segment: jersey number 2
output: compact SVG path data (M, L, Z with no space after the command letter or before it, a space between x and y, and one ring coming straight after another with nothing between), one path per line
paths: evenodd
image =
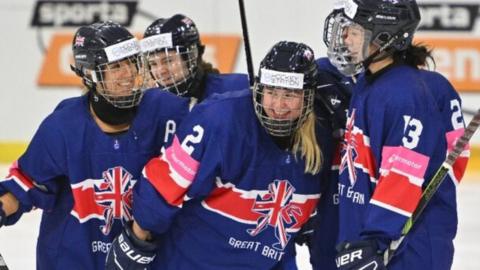
M195 149L194 146L190 145L191 142L191 144L195 144L199 143L202 139L204 134L204 128L199 125L197 125L193 127L193 129L194 133L186 136L181 145L181 146L185 152L186 151L190 156L192 154Z
M450 102L450 108L452 111L451 121L452 125L455 130L462 128L464 128L462 113L460 104L459 100L455 99L452 99Z

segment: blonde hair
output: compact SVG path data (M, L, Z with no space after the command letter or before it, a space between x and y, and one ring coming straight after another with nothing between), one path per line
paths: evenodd
M310 112L307 118L300 128L295 132L292 152L295 154L300 153L300 157L305 159L305 173L315 174L319 173L322 166L323 160L322 153L320 147L317 142L315 131L316 116L315 116L314 112Z

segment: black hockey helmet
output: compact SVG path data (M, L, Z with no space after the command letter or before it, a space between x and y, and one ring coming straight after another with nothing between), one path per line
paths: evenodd
M271 135L280 137L291 136L303 123L306 119L308 115L313 109L314 91L317 85L317 68L313 51L310 47L302 43L291 42L287 41L281 41L273 46L261 62L258 75L253 89L254 93L254 104L256 113L261 123ZM281 89L304 96L303 99L300 116L294 119L283 119L281 120L268 116L266 112L267 108L263 105L264 92L267 88L273 91Z
M192 46L203 47L201 43L198 29L194 22L188 17L181 14L177 14L167 19L164 18L160 18L151 23L146 29L144 34L144 38L166 33L171 33L172 37L172 46L180 46L186 48Z
M385 52L403 51L410 45L421 18L418 6L415 0L344 0L342 5L331 13L327 18L324 27L324 41L328 48L328 54L331 61L341 71L347 71L348 75L352 75L360 72L374 60L374 58ZM342 40L345 38L346 28L353 26L363 29L364 40L362 60L355 64L352 58L356 58L348 54L348 49ZM367 51L370 44L374 45L379 48L374 54L367 55Z
M121 108L127 108L135 106L140 102L142 92L143 66L141 62L141 51L138 42L128 30L119 24L109 21L80 27L73 37L72 47L75 65L70 67L82 79L84 84L89 90L94 91L101 95L109 102L116 107ZM113 79L108 76L107 72L124 72L126 75L121 78L117 76ZM120 65L121 62L129 64ZM122 84L122 88L117 86Z
M198 68L204 51L204 47L201 43L198 29L193 21L185 15L177 14L169 18L161 18L154 21L145 31L143 40L141 42L142 50L146 57L151 76L156 81L158 86L179 95L186 95L191 90L197 75ZM171 60L174 55L179 55L185 64L186 70L181 72L161 72L157 62L162 62L161 57L169 56ZM162 61L170 63L169 69L174 70L172 63L175 61ZM162 52L165 56L158 54Z

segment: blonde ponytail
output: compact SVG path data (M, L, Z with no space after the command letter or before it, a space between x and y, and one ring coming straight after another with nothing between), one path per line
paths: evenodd
M316 174L320 171L323 162L323 158L322 153L320 147L317 142L315 133L315 129L316 117L312 111L307 117L307 118L300 128L295 132L293 146L292 150L294 154L300 153L300 155L305 161L305 173Z

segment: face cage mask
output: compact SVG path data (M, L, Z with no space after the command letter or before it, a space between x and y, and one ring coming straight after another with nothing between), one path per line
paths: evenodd
M261 124L271 136L282 137L292 136L297 129L300 128L307 118L308 114L313 111L314 89L296 89L273 87L273 91L282 90L298 92L303 92L303 99L300 115L294 119L283 119L279 120L267 115L266 110L269 110L262 103L264 96L266 85L259 83L255 83L253 90L254 108L257 116ZM281 99L288 100L293 98L284 93L276 97Z
M368 51L372 36L371 31L365 29L361 26L351 21L340 12L333 12L327 17L324 32L324 40L327 46L327 54L330 61L340 72L346 76L353 76L363 71L364 69L363 62L368 56Z
M139 54L117 61L98 65L95 73L92 73L94 82L96 83L96 91L116 108L123 109L131 108L137 106L140 102L143 95L145 79L145 68L143 64L142 56Z
M146 60L151 77L155 80L157 86L164 90L166 90L179 96L184 96L189 92L192 85L198 69L198 49L195 45L185 49L184 47L177 46L174 48L164 48L149 52L146 55Z

